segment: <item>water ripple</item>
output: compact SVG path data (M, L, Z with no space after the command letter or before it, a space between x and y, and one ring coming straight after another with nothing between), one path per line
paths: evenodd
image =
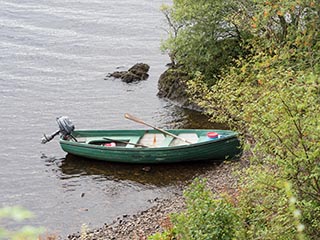
M146 172L137 167L94 162L82 159L66 159L66 154L61 150L57 141L47 145L41 145L40 140L44 132L51 133L56 129L55 116L68 115L74 122L77 128L133 129L145 127L124 119L123 114L128 112L141 117L146 121L159 126L172 126L184 113L173 116L171 112L176 110L172 105L156 96L158 79L168 61L168 56L162 55L159 48L160 42L165 33L162 29L165 20L159 9L163 1L170 4L171 0L91 0L56 0L48 1L0 0L0 54L0 134L5 141L1 146L0 157L1 161L0 178L1 183L0 202L7 205L21 205L33 211L39 218L32 219L32 224L45 226L59 234L65 235L74 231L78 231L83 223L99 226L111 221L122 214L130 214L150 206L150 199L165 197L171 194L180 182L187 181L211 165L197 167L176 166L176 171L168 166L152 168L151 172ZM151 66L149 80L133 84L127 84L117 80L104 80L105 74L116 70L120 65L125 70L137 62L146 62Z

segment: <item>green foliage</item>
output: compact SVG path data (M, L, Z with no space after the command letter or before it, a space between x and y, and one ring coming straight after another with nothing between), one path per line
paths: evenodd
M268 240L279 239L295 239L299 237L303 240L303 232L300 231L301 229L300 217L293 214L301 211L297 209L294 200L293 202L294 196L288 184L278 171L269 167L261 166L255 166L248 169L243 177L243 183L239 194L237 207L241 225L237 234L237 239L264 239Z
M174 239L199 240L211 239L209 240L217 239L222 240L233 239L237 228L238 220L235 209L227 197L220 199L215 199L210 191L205 188L205 181L196 180L184 194L186 201L187 207L186 211L181 213L172 215L171 220L174 225L174 227L171 232L167 232L161 235L158 239L171 239L163 236L170 236Z
M230 202L226 198L220 199L214 199L212 193L208 190L205 189L205 183L196 180L191 186L189 190L185 192L187 208L186 212L172 216L172 221L175 226L175 232L180 239L196 240L205 239L211 240L215 239L224 240L233 239L238 221L235 209Z
M43 233L43 229L41 228L37 228L29 226L24 226L20 229L15 231L9 231L9 230L2 227L0 227L0 239L25 240L31 240L38 239L39 235ZM29 211L17 206L13 207L5 207L0 209L0 220L5 219L12 219L19 222L33 217L33 214Z
M298 198L298 204L302 210L302 220L305 224L307 233L311 236L320 235L320 216L319 212L320 204L320 150L319 146L320 138L319 118L320 114L320 101L319 78L320 68L319 61L320 53L319 32L319 3L312 1L280 1L260 2L256 0L256 8L265 10L262 15L258 12L252 20L254 38L250 41L250 55L237 61L236 67L229 68L218 82L212 87L208 87L203 81L203 75L198 75L190 84L190 93L195 96L201 92L203 97L195 99L215 121L227 122L246 136L247 148L252 153L251 162L257 164L271 165L293 184L293 190ZM286 22L282 22L282 16L286 16Z
M29 211L22 208L18 206L14 206L16 207L5 207L0 209L0 218L10 218L16 221L21 221L25 219L27 219L33 217L33 214Z
M292 189L292 185L288 182L285 182L285 188L287 196L289 200L289 209L291 212L293 216L293 222L296 228L297 234L296 236L298 240L302 240L305 239L304 231L305 227L301 222L301 213L300 209L297 208L296 205L297 200L293 193Z
M246 175L244 175L242 186L237 196L230 197L226 195L219 198L213 194L210 190L206 189L204 181L195 180L185 194L187 208L184 212L176 214L172 214L171 219L173 227L163 233L158 233L148 238L151 240L170 240L175 239L184 240L244 239L261 239L272 240L277 239L282 240L297 239L301 240L305 239L303 231L305 226L301 223L301 212L296 205L296 199L291 189L291 185L284 180L278 173L271 169L266 170L259 167L255 167L247 170Z
M172 230L166 230L168 231L164 231L163 233L156 233L153 235L148 237L148 240L172 240L176 238L172 237L175 235L173 234Z
M188 83L190 96L217 122L228 123L244 135L245 148L250 154L250 166L238 204L241 227L237 233L239 239L284 239L303 238L299 231L304 226L304 237L312 239L320 235L320 117L320 2L313 0L293 0L283 1L277 0L227 1L223 4L219 1L192 1L188 4L184 0L174 2L172 16L185 26L171 48L180 51L180 63L193 65L187 69L193 73L193 80ZM217 66L213 59L204 62L205 56L215 56L217 43L208 48L198 49L206 43L202 37L232 25L221 25L221 18L227 21L233 18L235 23L239 23L241 19L247 19L247 24L236 24L236 31L241 37L241 50L247 54L238 54L220 70L219 80L213 78L214 86L208 85L208 77L214 77L199 66L205 63L204 68L211 69ZM227 7L224 11L226 18L221 17L221 7ZM298 219L294 208L298 208L301 213ZM287 199L291 199L296 196L294 206ZM235 46L234 52L238 52L238 46L231 45L230 49ZM219 16L220 21L215 21L214 15ZM284 183L291 185L289 191ZM234 6L238 15L233 15ZM236 8L233 4L240 4ZM207 32L201 35L201 31Z
M212 83L217 80L223 68L232 63L233 59L242 54L241 41L246 37L244 32L240 32L239 27L245 19L237 19L239 6L242 6L242 2L227 0L229 1L221 0L212 1L198 0L174 0L173 8L163 7L163 11L168 20L171 32L167 41L162 44L162 49L168 51L171 58L191 74L199 71L204 74L208 82Z

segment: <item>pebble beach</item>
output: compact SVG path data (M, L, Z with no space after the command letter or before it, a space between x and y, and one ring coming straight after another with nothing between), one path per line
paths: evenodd
M124 215L120 216L111 223L97 228L71 234L67 236L67 240L77 240L81 239L92 240L98 240L102 239L107 240L144 240L154 233L163 231L171 226L170 218L170 214L183 211L185 207L183 192L186 187L183 187L181 191L169 199L154 199L153 202L154 205L150 208L132 215ZM244 164L241 160L236 162L225 162L217 164L215 168L199 176L198 178L206 179L208 189L209 189L214 193L218 195L225 192L231 195L231 196L236 193L238 184L238 178L234 171L242 168Z

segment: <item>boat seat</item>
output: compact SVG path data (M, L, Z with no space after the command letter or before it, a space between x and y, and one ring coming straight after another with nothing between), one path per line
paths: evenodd
M197 137L199 136L195 133L182 133L178 135L179 137L184 138L184 139L193 143L197 143L199 138ZM189 144L187 143L186 142L176 138L172 141L171 146L179 146Z
M165 138L163 134L157 133L148 133L144 134L138 143L141 144L151 147L158 147L162 143Z
M78 143L86 143L87 142L87 138L83 137L78 137L76 138Z
M199 136L198 143L208 141L211 139L206 136L201 136L200 138Z
M171 136L166 136L162 143L161 143L159 147L168 147L172 141L173 139L173 137Z
M135 146L136 145L131 145L133 144L137 144L140 139L140 136L130 136L130 140L129 143L133 143L132 144L128 144L127 143L126 148L134 148Z

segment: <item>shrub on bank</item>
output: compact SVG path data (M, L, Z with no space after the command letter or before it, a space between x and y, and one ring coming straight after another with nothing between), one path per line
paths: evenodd
M179 214L173 214L172 218L172 222L174 225L174 232L178 239L212 239L229 240L234 238L238 224L238 217L234 207L227 197L220 199L215 199L211 191L207 190L204 183L198 180L196 180L184 194L186 198L187 210Z
M226 197L222 199L215 199L211 191L206 189L204 181L196 180L184 193L186 200L187 209L183 212L171 215L171 220L174 227L161 234L156 234L148 239L154 240L163 239L163 240L170 239L192 240L193 239L210 239L231 240L235 236L236 230L239 225L238 217L235 208L229 199Z
M226 1L230 7L225 10L215 5L220 1L191 1L189 5L177 0L174 4L172 17L182 24L183 32L188 32L188 43L203 31L210 31L211 22L204 25L209 14L218 10L220 15L225 14L222 21L213 22L215 33L222 33L224 28L216 28L217 24L232 26L229 31L235 31L241 40L241 52L225 65L223 69L219 68L219 77L215 79L214 85L207 79L211 77L196 64L191 68L187 67L186 71L192 69L193 79L188 82L190 97L211 116L213 121L227 123L242 134L245 149L249 154L250 165L243 177L236 204L230 206L235 209L237 222L232 224L239 227L232 236L236 239L316 239L320 234L320 126L319 122L320 110L320 2L312 0L268 1ZM193 51L186 49L177 59L188 56L199 47L212 52L212 49L200 44L187 44ZM186 226L185 232L200 226L195 222L188 224L181 219L173 217L177 226ZM205 62L201 67L216 65L215 61L203 57L213 53L209 52L200 59ZM211 235L215 225L222 227L215 219L210 222L206 228ZM172 48L184 46L179 38L176 43L170 39ZM218 40L205 34L207 43ZM194 11L198 9L204 13L199 16ZM192 215L196 219L203 219L200 211L200 216ZM247 24L241 24L243 19L247 19ZM228 199L222 198L221 201L228 203ZM215 209L215 202L210 202ZM195 204L203 204L196 200ZM230 211L226 206L226 212Z
M21 228L17 230L12 231L3 227L0 226L0 239L24 240L31 240L38 239L40 234L44 232L44 228L37 228L30 226L24 226ZM29 211L23 208L16 206L12 207L6 207L0 208L0 221L2 220L11 219L15 221L20 222L26 219L32 218L33 214Z
M304 226L301 222L301 214L296 205L296 199L294 196L290 185L278 176L268 174L263 170L255 168L256 178L252 178L251 174L244 179L249 182L242 184L241 190L236 198L226 195L220 197L213 195L211 191L206 189L204 180L198 180L194 181L184 194L186 201L187 208L183 212L171 215L172 227L162 233L158 233L150 237L149 240L220 240L243 239L268 239L272 240L277 239L305 239L304 232Z

